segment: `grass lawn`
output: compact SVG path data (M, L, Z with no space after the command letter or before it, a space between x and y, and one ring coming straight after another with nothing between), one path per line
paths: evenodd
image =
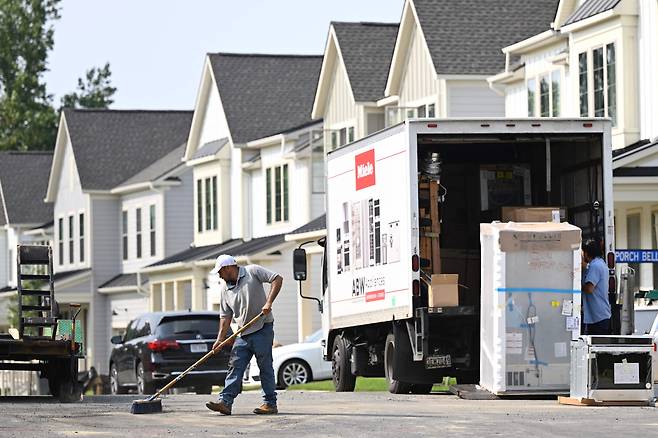
M357 379L355 391L363 392L372 391L388 391L388 387L385 378L368 378L358 377ZM319 391L334 391L332 380L326 380L324 381L317 381L302 385L294 385L288 388L288 390ZM434 385L432 392L447 392L450 385L456 384L456 379L450 378L443 382L444 383Z

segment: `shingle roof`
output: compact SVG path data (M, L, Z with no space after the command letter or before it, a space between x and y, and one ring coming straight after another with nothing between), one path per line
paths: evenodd
M44 203L53 155L52 152L15 152L6 151L0 153L0 225L11 224L37 224L52 220L53 214L53 205L49 203Z
M208 55L219 91L223 106L234 143L239 144L281 133L316 122L311 120L311 112L322 60L322 56L236 54L216 53Z
M192 116L192 111L105 110L93 110L65 109L64 112L83 189L88 190L109 190L128 180L177 148L187 140Z
M220 138L222 139L212 141L204 144L194 153L192 159L197 159L208 156L213 156L219 152L228 142L228 138Z
M147 182L155 181L156 180L177 167L183 165L181 160L185 152L186 147L186 143L183 144L141 171L132 177L123 182L120 186L125 186Z
M92 270L89 268L84 268L86 269L82 269L69 271L58 272L53 275L53 279L55 282L64 280L64 279L72 277L86 272L90 272Z
M565 26L585 19L606 11L614 8L618 4L620 0L587 0L577 8L569 18L565 22Z
M383 98L392 55L399 27L397 23L378 23L362 22L358 23L332 22L355 100L371 102Z
M440 74L457 74L486 75L498 73L504 69L506 59L500 49L549 29L557 10L558 0L413 0L423 33L427 42L436 72Z
M643 139L634 143L623 148L613 150L612 152L613 160L620 156L632 152L636 151L641 148L651 143L651 141L647 139ZM650 145L649 147L651 147L658 144L657 142Z
M149 266L152 267L162 266L177 263L181 263L205 259L207 255L215 252L219 250L227 250L232 247L241 244L243 240L235 239L221 244L209 245L195 247L191 247L180 252L172 255L164 259Z
M322 230L326 228L326 214L322 214L324 215L320 216L306 224L296 229L290 233L287 234L291 235L296 234L301 234L309 232Z
M119 274L100 286L99 285L99 289L105 288L126 287L137 287L137 276L136 272L131 274ZM142 273L141 278L142 285L148 282L148 276Z

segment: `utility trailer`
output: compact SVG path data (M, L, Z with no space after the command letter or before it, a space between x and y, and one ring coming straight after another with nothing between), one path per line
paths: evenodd
M19 328L16 334L0 333L0 369L24 371L39 371L41 376L48 379L49 392L63 402L71 402L80 400L82 387L78 381L78 360L83 357L81 341L75 340L81 338L80 333L76 336L76 312L72 320L60 320L57 315L58 311L54 293L52 251L49 246L35 245L17 245L17 283ZM71 304L72 309L79 311L79 305Z
M610 271L610 301L616 303L613 244L614 239L610 121L603 119L420 119L403 122L327 154L327 236L324 244L322 318L325 341L325 359L333 361L333 378L336 391L353 391L356 376L386 376L391 393L426 393L445 377L456 377L459 383L479 383L480 319L480 223L499 221L503 216L503 207L559 206L564 220L582 229L583 238L598 238L604 246ZM459 274L458 302L440 307L430 306L426 274ZM302 250L298 250L296 278L303 279Z

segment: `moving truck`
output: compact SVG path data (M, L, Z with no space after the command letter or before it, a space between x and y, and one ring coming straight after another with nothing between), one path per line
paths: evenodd
M385 376L392 393L426 393L445 377L456 377L459 383L478 383L480 338L480 224L522 217L545 221L562 220L581 228L583 239L597 238L604 247L610 270L611 302L616 302L614 268L614 236L611 157L611 125L607 119L416 119L394 126L327 153L327 236L324 242L322 315L325 344L325 359L333 361L333 380L337 391L353 391L357 376ZM296 279L303 279L305 269L305 265L296 265ZM306 257L301 248L295 256Z

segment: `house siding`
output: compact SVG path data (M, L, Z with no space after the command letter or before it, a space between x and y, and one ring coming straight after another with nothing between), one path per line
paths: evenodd
M399 106L414 106L424 103L438 102L438 82L435 69L429 54L428 48L417 25L413 30L405 64L403 68L404 73L401 81Z
M490 89L485 81L447 81L447 95L448 117L502 117L505 112L505 99Z
M197 149L206 143L223 138L229 137L229 130L218 90L214 80L208 78L211 84L205 97L204 109L201 115L202 121L200 126L199 143L196 147Z
M89 267L89 250L92 246L92 237L90 233L88 204L89 200L88 195L82 192L79 176L76 167L71 144L67 136L63 161L54 208L54 231L53 252L54 258L53 263L55 272L61 272ZM78 215L81 211L85 213L85 262L80 262L79 246L77 238L79 237L79 224ZM68 219L69 215L74 215L74 234L76 238L74 244L74 263L69 263L68 226ZM59 247L58 243L59 235L58 219L64 218L64 241L63 264L59 264Z
M112 335L120 335L125 329L130 321L136 318L140 315L149 311L149 299L136 293L117 293L109 296L112 330Z
M91 201L92 221L91 234L94 242L92 256L93 269L92 284L94 291L91 302L91 324L93 328L91 353L91 364L102 374L107 374L110 349L111 325L111 311L108 297L96 291L99 286L121 272L121 245L118 237L120 228L120 202L117 198L93 197Z
M505 92L505 116L510 118L521 117L528 117L527 104L527 89L524 81L520 81L518 82L507 86Z
M342 60L339 56L335 63L333 71L331 76L332 80L329 91L324 114L324 125L326 130L337 129L348 126L355 126L355 136L358 138L363 136L363 133L359 132L358 109L353 97L348 77ZM327 133L328 140L330 142L330 134Z
M657 78L658 72L658 0L653 0L638 2L639 14L639 33L638 37L639 53L644 55L638 57L640 113L641 117L640 121L641 133L640 138L644 139L658 137L658 82Z
M170 188L164 192L164 224L158 224L160 233L164 232L164 256L167 257L183 250L188 247L194 238L193 227L194 208L193 199L194 182L192 169L187 169L183 174L178 177L181 179L181 185Z
M273 311L275 319L275 339L283 345L298 342L298 318L297 305L298 287L297 283L294 279L292 269L292 252L294 248L293 243L286 248L281 250L282 255L275 260L271 261L255 262L260 264L266 268L278 273L283 277L283 283L282 288L273 306Z

